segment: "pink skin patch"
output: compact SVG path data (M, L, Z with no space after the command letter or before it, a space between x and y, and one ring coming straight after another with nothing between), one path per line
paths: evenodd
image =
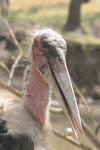
M45 62L46 64L46 59L47 58L43 57L43 51L41 45L41 38L39 37L37 37L38 39L37 38L38 42L34 42L33 45L33 49L34 47L33 51L34 61L37 67L42 66Z
M48 105L49 99L50 90L49 86L45 81L43 78L43 77L39 71L37 67L38 67L44 64L45 60L44 58L43 60L43 53L38 46L33 49L34 53L34 57L35 63L33 60L33 55L32 58L32 69L30 74L30 78L29 85L26 87L28 88L27 93L27 97L26 95L27 99L25 105L24 105L25 107L32 116L39 122L42 127L44 127L45 123L46 109Z

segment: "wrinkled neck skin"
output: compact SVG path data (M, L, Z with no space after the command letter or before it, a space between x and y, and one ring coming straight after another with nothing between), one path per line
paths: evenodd
M48 146L50 144L48 144L50 133L50 127L51 129L49 122L49 102L51 97L50 90L49 86L48 85L44 80L42 76L39 71L38 71L34 62L33 60L31 63L31 68L30 75L27 87L26 98L24 106L25 108L32 117L35 122L36 122L36 127L38 131L39 129L39 134L37 135L35 135L36 145L34 142L35 148L35 150L50 150ZM38 141L39 139L39 143Z

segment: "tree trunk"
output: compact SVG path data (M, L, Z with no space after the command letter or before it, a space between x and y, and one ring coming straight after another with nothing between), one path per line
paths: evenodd
M0 2L1 12L4 17L6 17L8 13L9 1L10 0L0 0Z
M80 26L80 16L81 12L80 8L81 10L81 5L83 1L84 0L71 0L69 11L68 21L67 22L64 28L66 31L66 29L73 30Z

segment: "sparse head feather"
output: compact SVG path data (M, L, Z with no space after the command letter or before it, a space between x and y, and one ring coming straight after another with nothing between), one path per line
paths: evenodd
M49 44L55 47L58 47L58 54L59 52L61 57L61 54L64 60L66 59L67 48L67 44L62 35L58 33L59 32L53 30L51 27L49 27L41 26L43 27L39 26L35 26L32 33L31 32L31 37L29 38L31 42L30 43L30 47L31 45L30 52L32 49L33 42L36 37L40 37L44 40Z

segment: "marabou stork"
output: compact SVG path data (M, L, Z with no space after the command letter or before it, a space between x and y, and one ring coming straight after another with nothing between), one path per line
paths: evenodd
M50 130L49 115L49 104L51 96L51 91L55 95L63 109L66 115L68 115L74 132L77 137L75 124L75 120L80 130L82 130L80 116L76 101L71 82L69 74L67 69L65 57L67 48L67 44L61 35L51 29L48 28L46 29L37 30L33 35L33 39L30 52L30 73L26 92L24 100L17 99L0 100L0 150L50 150L51 148L48 143L49 139Z
M6 17L8 13L9 1L10 0L0 0L0 2L1 12L4 17Z

